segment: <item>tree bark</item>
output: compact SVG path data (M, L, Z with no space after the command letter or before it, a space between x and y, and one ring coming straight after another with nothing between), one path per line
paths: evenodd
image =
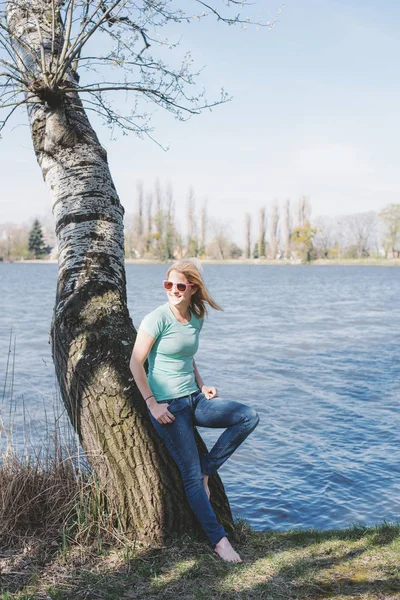
M110 174L106 154L90 124L77 94L40 88L40 76L30 59L30 71L36 73L37 98L30 102L28 111L35 153L52 199L59 250L59 270L51 338L53 358L63 400L72 424L110 502L118 514L127 535L146 543L161 542L173 533L198 532L199 526L187 503L178 469L154 431L143 400L136 387L129 369L129 360L136 333L127 309L124 261L123 210ZM35 19L45 15L49 8L45 1L37 1L20 9L13 3L8 13L9 28L40 57L40 46ZM220 478L216 475L210 479L213 504L219 519L225 527L232 530L232 515ZM51 45L43 25L42 34L46 51ZM204 444L197 432L198 445L203 449ZM71 73L67 75L69 87L73 78ZM35 17L30 13L34 4Z

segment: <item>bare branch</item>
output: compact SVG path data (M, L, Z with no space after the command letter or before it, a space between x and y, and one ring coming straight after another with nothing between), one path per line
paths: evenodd
M0 77L3 76L19 83L25 87L26 83L26 82L7 72L8 73L0 73Z
M112 17L110 16L106 19L110 26L116 23L125 23L129 25L133 30L138 31L142 38L144 43L142 50L137 54L137 59L141 59L142 54L150 47L149 39L146 34L143 28L139 26L132 22L129 18L125 16L117 17Z
M93 84L85 87L76 86L71 88L63 87L63 91L66 93L86 93L100 93L112 91L132 91L141 93L151 98L154 96L156 100L191 114L199 114L204 108L211 108L225 102L231 100L228 98L222 98L221 100L199 106L194 109L188 107L177 103L176 101L169 97L164 93L152 88L147 88L137 85L114 85L104 86L97 84Z
M3 60L5 59L0 59L0 63L7 67L11 70L11 73L9 74L17 73L23 77L24 75L22 71L12 64L7 61ZM24 83L25 83L25 81L21 79L19 80Z
M50 72L52 69L54 56L55 54L55 42L56 20L55 0L51 0L52 19L51 34L51 51L50 68Z
M69 0L67 12L67 17L66 28L64 36L64 42L59 58L57 57L56 71L55 78L57 78L58 70L60 65L63 65L67 52L70 39L71 30L72 26L72 18L73 12L74 0Z
M0 120L0 131L2 131L9 120L18 107L24 104L26 104L27 100L25 99L17 103L9 103L11 104L1 106L1 108L8 108L12 106L13 107L9 112L6 117L2 120Z
M72 44L69 55L66 54L62 62L63 66L58 76L59 81L63 78L68 69L71 65L73 61L78 55L81 51L83 47L93 35L98 28L107 20L107 16L124 0L116 0L112 6L102 15L97 23L95 23L91 29L84 35L80 38L81 34L83 34L83 30L80 31L77 37L75 42ZM96 14L101 8L101 2L96 9L94 14ZM94 15L92 15L88 22L90 23L92 20Z
M261 21L253 21L248 18L242 18L240 13L233 17L225 17L219 12L214 8L202 0L196 0L197 3L203 6L216 16L218 20L222 21L230 25L238 24L251 25L256 25L260 27L265 27L272 28L275 26L278 16L271 22L269 21L264 23ZM243 7L244 2L235 1L235 2L232 1L229 3L238 5ZM278 15L282 12L283 7L279 10ZM246 3L247 7L250 3Z
M160 105L181 120L230 100L222 89L220 98L209 102L204 91L197 87L197 81L202 69L193 69L190 53L186 54L178 67L171 67L154 52L158 49L179 47L179 41L172 42L159 36L159 29L170 24L191 23L193 16L182 9L173 8L172 0L79 0L8 0L11 10L17 10L16 17L25 20L25 27L11 31L7 24L8 13L0 12L0 46L13 58L2 62L3 77L0 94L4 101L9 101L8 90L31 94L29 102L41 102L47 106L63 97L68 105L79 104L79 95L91 111L97 109L109 124L147 134L150 130L146 113L146 125L140 118L144 102L150 102ZM215 8L213 0L195 0L199 7L199 18L210 16L229 24L253 24L270 27L274 24L257 22L238 14L224 15ZM112 92L129 92L137 105L137 110L126 109L124 116L108 102ZM244 0L227 0L224 4L234 12L252 4ZM88 42L91 49L87 52Z
M0 29L6 32L8 36L12 39L17 42L33 60L36 64L39 70L41 69L41 65L37 58L36 54L32 50L20 37L16 35L12 35L8 28L3 25L0 20ZM10 45L20 61L24 68L29 74L33 75L32 71L29 68L25 63L20 54L13 45Z
M46 66L46 61L44 49L44 44L41 30L37 17L35 17L40 43L41 64L41 68L42 72L46 85L50 85L46 74L47 69Z

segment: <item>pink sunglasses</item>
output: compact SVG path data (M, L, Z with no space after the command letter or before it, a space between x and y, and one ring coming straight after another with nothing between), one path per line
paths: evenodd
M163 283L164 288L168 291L172 291L174 284L179 292L186 292L187 288L190 287L194 286L196 284L186 283L174 283L168 280L164 280Z

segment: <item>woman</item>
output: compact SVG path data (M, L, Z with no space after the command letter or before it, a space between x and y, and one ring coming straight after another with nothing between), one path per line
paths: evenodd
M147 405L152 423L180 469L186 494L190 505L216 552L224 560L230 562L243 562L231 545L224 529L218 522L209 499L208 477L222 465L258 424L259 417L253 409L237 402L218 399L217 388L204 384L193 358L198 348L199 335L207 309L207 304L216 310L222 310L210 297L199 270L192 261L179 261L169 268L164 285L167 292L168 302L148 314L140 325L131 358L130 367L138 387ZM199 457L194 435L194 424L203 427L226 428L211 450ZM147 377L143 365L147 357L149 364Z

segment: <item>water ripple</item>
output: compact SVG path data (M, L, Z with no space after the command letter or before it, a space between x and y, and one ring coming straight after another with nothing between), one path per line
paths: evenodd
M398 519L400 508L400 444L399 433L400 345L398 333L400 326L400 280L397 269L354 267L281 267L205 265L205 277L216 299L226 310L222 313L212 312L204 326L197 362L204 379L219 388L221 396L245 401L260 413L260 424L247 441L220 470L235 515L247 518L254 527L280 529L313 527L322 529L343 527L355 522L364 524ZM11 326L17 337L15 373L15 435L24 435L21 426L23 396L34 428L40 429L45 407L49 411L56 387L47 338L50 324L56 279L56 266L0 265L0 292L2 300L0 319L0 373L4 373ZM165 270L163 265L127 265L129 309L137 327L143 315L165 300L161 284ZM213 444L219 432L201 429L208 446Z

